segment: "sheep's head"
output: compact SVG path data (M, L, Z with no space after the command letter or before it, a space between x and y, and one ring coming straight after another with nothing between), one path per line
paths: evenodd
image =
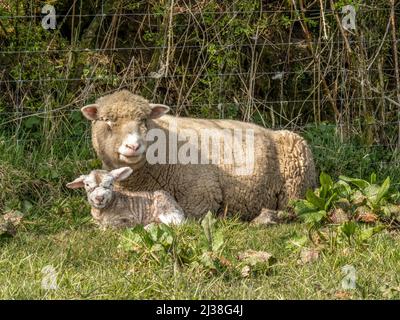
M111 171L99 170L95 170L91 171L88 175L82 175L73 181L65 185L69 188L74 189L83 187L86 191L89 203L93 207L99 209L105 208L109 204L113 197L113 185L114 181L120 181L125 179L129 177L133 170L129 167L123 167Z
M81 109L84 116L88 119L93 121L92 128L93 145L98 155L106 166L112 168L116 168L124 166L129 166L133 168L137 168L144 164L146 157L147 144L145 139L150 121L160 117L169 111L169 107L158 104L152 104L142 97L133 94L128 91L124 90L103 97L97 100L95 104L86 106Z

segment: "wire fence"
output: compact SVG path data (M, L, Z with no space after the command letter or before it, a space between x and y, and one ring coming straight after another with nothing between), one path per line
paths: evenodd
M104 1L90 12L83 10L84 2L76 0L54 16L58 24L56 30L40 30L40 21L46 17L38 7L32 7L24 15L12 9L0 11L0 89L4 98L0 98L0 129L14 125L18 130L24 120L34 117L54 119L68 117L96 97L125 88L138 92L149 98L169 105L176 114L185 116L226 117L256 122L277 129L293 129L304 132L308 127L327 121L338 130L356 125L358 134L360 128L375 128L373 142L368 148L382 147L394 149L400 145L400 86L397 61L399 37L396 28L390 24L391 15L399 16L400 8L362 4L357 10L362 20L375 15L384 17L382 26L372 26L370 33L364 32L370 20L361 21L355 30L344 30L339 22L346 13L325 6L305 8L299 7L269 9L263 4L254 10L238 10L238 1L215 10L194 6L190 7L179 1L168 1L162 10L134 12L117 5L110 8L110 1ZM271 34L265 21L270 21L280 31L288 34ZM43 33L38 39L34 33ZM386 139L379 138L383 131ZM35 141L29 137L22 140Z

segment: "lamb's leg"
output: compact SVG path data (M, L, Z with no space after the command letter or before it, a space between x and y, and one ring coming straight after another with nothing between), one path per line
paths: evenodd
M156 191L154 194L154 214L156 221L169 225L178 225L183 223L185 219L185 215L182 209L172 196L168 193L164 191Z
M173 210L175 211L171 211L164 213L162 213L158 215L158 218L160 222L168 225L179 225L183 223L184 221L184 217L183 212L182 212L178 210Z

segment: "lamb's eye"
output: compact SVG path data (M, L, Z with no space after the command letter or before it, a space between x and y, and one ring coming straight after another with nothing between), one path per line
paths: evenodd
M142 121L140 124L140 129L145 132L147 129L147 125L146 121Z
M113 127L114 123L112 121L108 120L107 122L106 120L106 123L110 129Z

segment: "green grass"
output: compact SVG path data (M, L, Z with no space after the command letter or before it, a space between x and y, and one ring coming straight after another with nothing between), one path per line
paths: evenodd
M0 299L336 299L340 298L363 299L400 298L400 253L398 249L400 233L385 231L372 237L363 244L326 246L317 260L307 263L299 263L300 253L287 244L292 239L308 233L304 224L296 223L267 227L253 226L234 219L220 220L216 223L224 236L223 254L233 263L231 267L215 274L200 266L184 265L178 270L170 258L161 262L144 253L136 254L118 247L125 233L121 231L100 231L90 220L89 209L83 193L66 189L65 184L78 175L99 166L87 140L65 141L48 149L26 142L16 143L11 138L0 138L0 212L12 209L22 211L26 216L15 238L0 238ZM362 153L355 142L344 146L329 131L321 139L321 132L317 130L305 134L312 144L318 168L326 171L334 177L338 174L365 178L369 176L368 161L372 164L383 158L393 160L397 155L371 149ZM276 263L262 271L245 278L241 276L237 256L240 252L249 249L270 252L276 259ZM178 242L195 245L203 235L201 225L194 220L175 230ZM57 273L58 290L44 290L41 285L43 267L52 265ZM346 265L354 266L357 273L357 289L344 291L341 284L344 274L341 269ZM394 162L391 166L379 167L378 178L382 181L387 174L391 176L394 188L398 188L400 179L398 163Z
M16 237L3 243L0 258L0 298L5 299L311 299L333 299L342 297L341 282L343 278L342 267L346 265L353 265L357 272L357 289L346 291L345 297L359 299L400 298L400 277L398 271L400 260L400 253L398 249L399 235L381 234L375 237L363 247L343 248L325 253L316 261L306 264L298 264L299 255L286 247L287 239L303 230L303 226L298 224L284 225L266 228L251 226L233 221L224 221L224 234L227 239L226 245L231 252L239 252L247 249L262 250L272 253L276 257L277 261L267 274L257 274L247 278L231 275L227 272L214 275L187 266L175 273L173 263L159 263L144 256L137 256L118 248L121 236L118 232L98 230L89 223L82 224L76 223L60 231L56 222L54 232L35 231L35 226L19 233ZM45 290L41 288L42 270L47 265L52 265L57 271L58 290ZM181 233L189 238L201 233L199 225L195 223L182 227ZM42 221L48 226L52 223Z

